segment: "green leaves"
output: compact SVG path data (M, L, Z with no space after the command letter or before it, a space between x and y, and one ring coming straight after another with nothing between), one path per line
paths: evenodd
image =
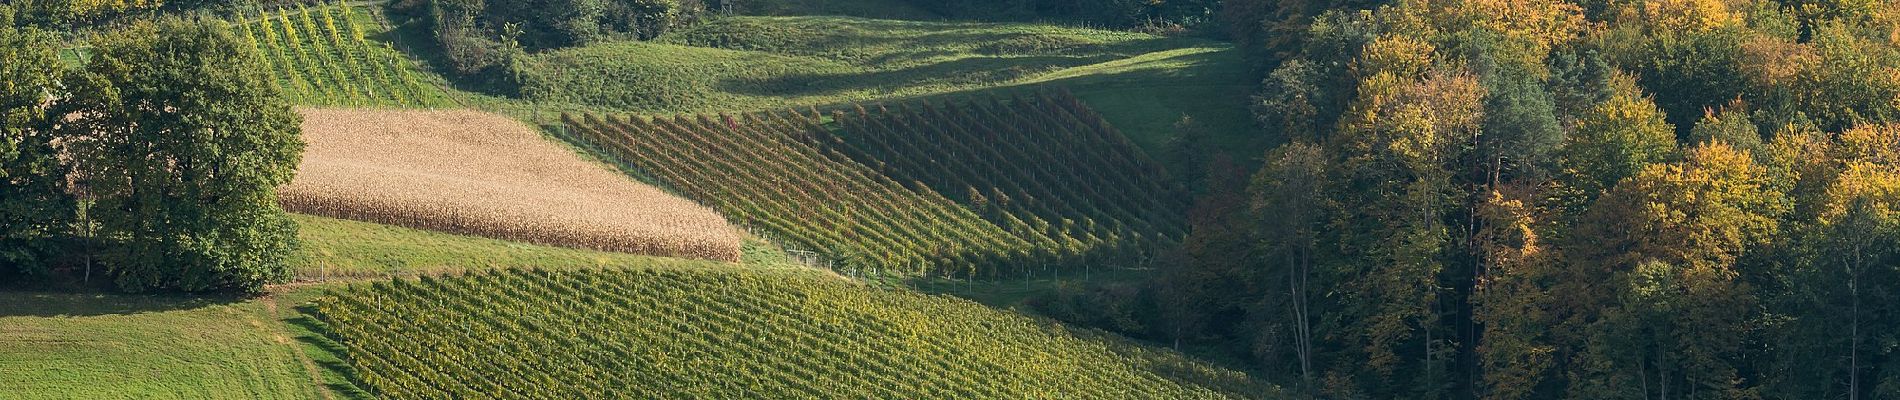
M274 188L290 181L300 157L299 120L269 82L254 52L222 23L206 20L169 20L139 24L98 38L95 57L67 83L72 95L60 105L60 113L68 116L61 131L95 204L90 213L100 224L102 238L113 246L107 255L120 287L127 290L168 289L192 291L227 288L257 290L265 283L287 280L289 271L286 261L295 245L294 225L276 204Z
M65 234L73 216L72 199L63 190L67 167L59 161L49 129L53 120L45 107L56 87L60 64L54 50L58 47L52 35L32 29L16 29L0 20L0 277L18 273L36 275L45 273L48 266L47 259L54 253L49 239ZM4 7L0 7L0 14L10 14Z

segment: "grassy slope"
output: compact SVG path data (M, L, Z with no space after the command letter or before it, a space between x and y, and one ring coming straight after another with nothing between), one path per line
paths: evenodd
M305 279L313 279L410 275L492 268L532 266L555 269L638 265L681 262L677 259L555 247L433 232L385 225L297 214L303 246L299 259L298 275ZM783 255L766 243L750 238L743 246L745 264L789 268Z
M241 399L318 398L320 386L337 398L361 395L334 366L341 362L336 353L319 345L293 308L339 284L281 286L267 296L244 299L236 298L0 291L0 399L118 399ZM533 266L556 269L604 266L798 270L784 255L765 243L747 242L742 265L557 248L437 233L383 225L298 215L305 244L297 274L306 279L422 274L498 267ZM314 360L307 367L299 354Z
M156 296L0 292L0 397L11 399L181 399L236 398L279 399L317 397L317 385L297 358L299 348L279 329L266 302Z
M875 18L917 20L928 20L941 18L934 13L916 6L909 0L755 0L742 3L737 11L747 15L792 16L815 15L833 15Z
M549 110L621 111L643 114L701 113L815 106L820 108L855 102L892 101L943 96L978 96L1045 85L1066 87L1088 102L1151 154L1161 152L1176 120L1186 114L1202 122L1215 148L1226 149L1242 160L1257 157L1266 146L1252 128L1246 100L1253 86L1245 59L1229 44L1199 39L1023 23L926 22L826 16L822 17L728 17L667 35L653 42L611 42L541 54L533 98L545 100L539 107ZM522 106L507 100L488 99L485 103L504 108Z

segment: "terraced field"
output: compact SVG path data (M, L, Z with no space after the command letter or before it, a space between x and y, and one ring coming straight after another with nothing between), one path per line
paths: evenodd
M1240 373L1195 362L1171 352L1148 349L1105 336L1080 332L953 298L884 290L810 274L747 273L715 270L621 269L557 272L522 270L357 285L316 301L314 311L325 333L339 344L365 390L390 399L459 398L945 398L978 399L1065 398L1260 398L1274 394L1271 388Z
M396 111L304 109L304 140L308 143L295 181L280 190L282 205L294 212L533 243L631 253L735 261L740 257L740 232L708 208L635 181L606 166L579 158L574 152L544 139L534 129L502 116L470 111Z

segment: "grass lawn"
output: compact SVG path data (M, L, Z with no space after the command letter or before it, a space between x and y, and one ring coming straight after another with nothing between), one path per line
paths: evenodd
M514 267L573 268L659 264L682 264L716 266L729 266L733 264L564 248L449 234L377 224L305 215L295 215L303 245L297 264L297 275L303 279L360 278L447 272L475 269ZM742 248L744 265L761 268L794 268L782 253L770 244L749 238Z
M0 292L0 397L11 399L280 399L321 397L313 370L298 360L301 349L278 321L271 302L260 300L103 294Z
M748 15L789 16L806 15L835 15L876 18L919 20L928 20L942 18L936 14L917 6L909 0L753 0L736 5L738 12Z

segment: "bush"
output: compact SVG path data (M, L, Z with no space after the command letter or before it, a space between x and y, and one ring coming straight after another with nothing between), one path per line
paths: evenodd
M697 0L562 0L542 1L520 0L431 0L424 2L406 2L397 4L398 10L425 7L430 27L452 74L507 95L520 96L523 76L531 73L522 59L528 53L617 39L650 39L679 26L694 22L704 6Z

